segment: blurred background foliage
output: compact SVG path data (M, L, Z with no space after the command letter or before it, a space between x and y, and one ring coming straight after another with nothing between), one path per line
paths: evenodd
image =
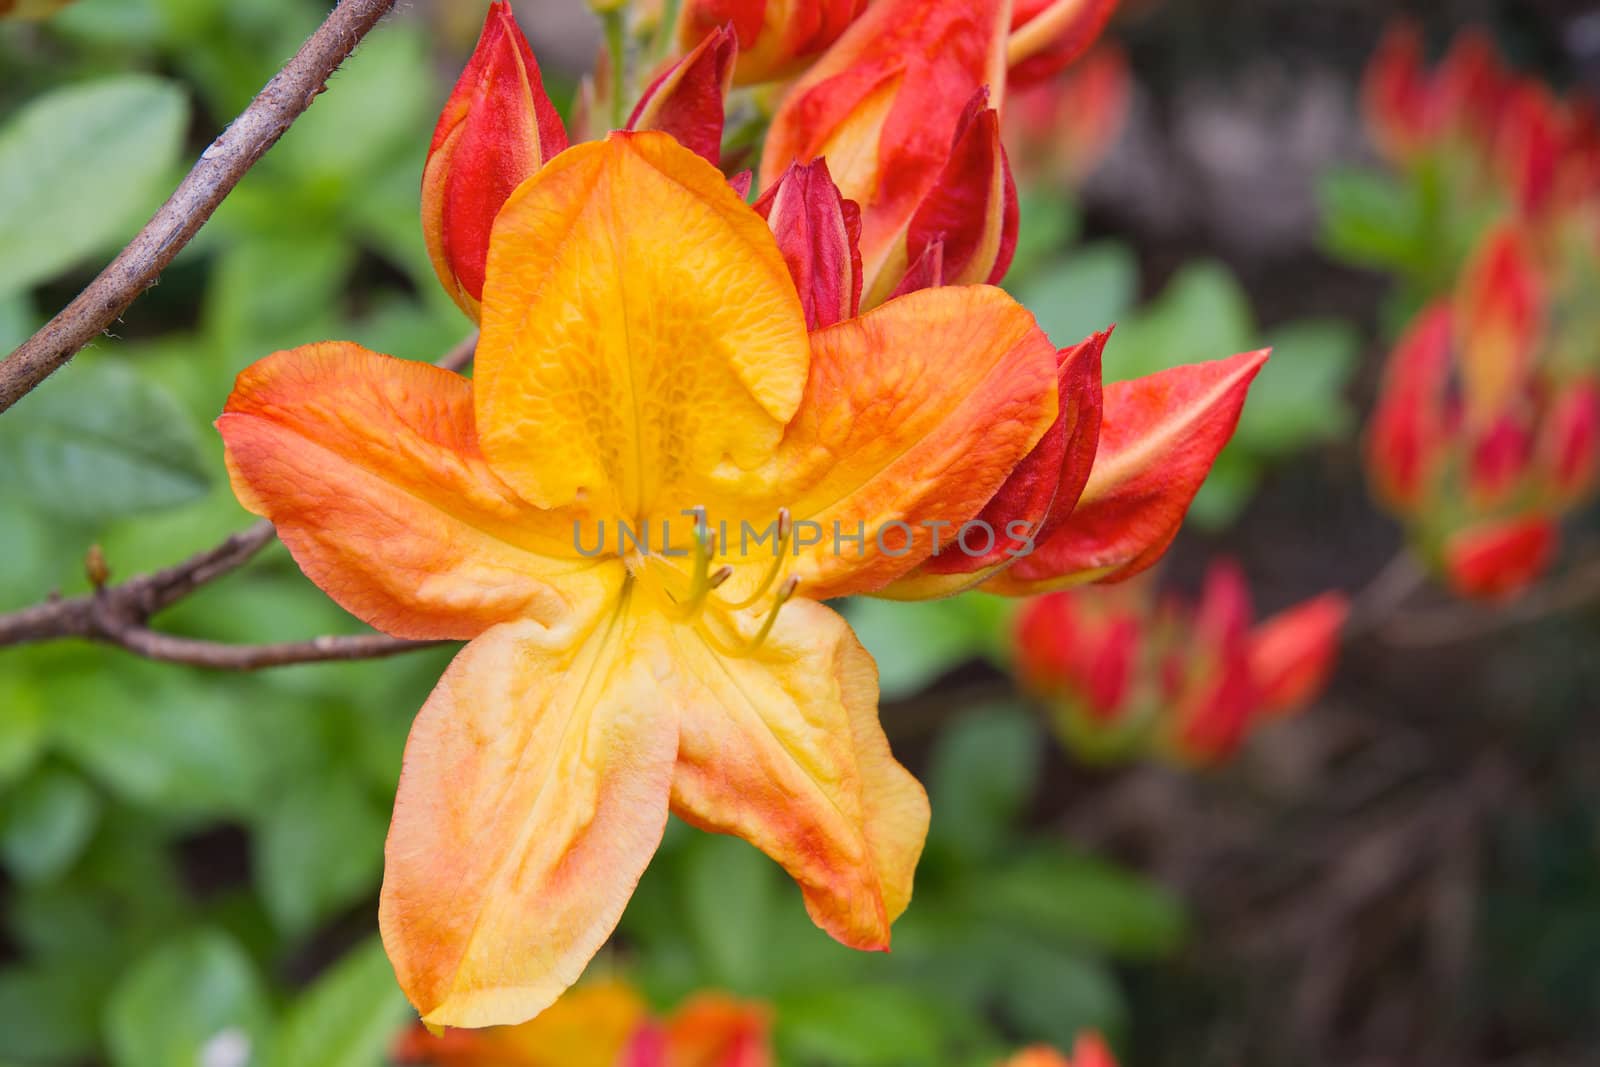
M1265 738L1245 767L1199 780L1160 768L1092 772L1069 767L1007 679L1009 608L972 595L933 605L853 603L846 610L881 663L890 739L933 792L935 819L913 906L886 958L848 953L811 927L790 882L745 844L674 826L597 971L627 975L664 1007L708 986L770 1001L787 1064L984 1064L1023 1041L1067 1042L1083 1026L1110 1032L1137 1064L1585 1064L1600 1050L1600 783L1593 617L1423 652L1359 644L1325 705ZM407 727L449 652L232 677L146 663L114 650L67 644L0 652L0 1065L376 1067L411 1016L375 939L382 847ZM1428 263L1452 241L1412 192L1372 172L1356 128L1354 84L1390 3L1129 2L1120 29L1138 83L1127 134L1082 189L1037 180L1025 191L1024 246L1007 284L1063 345L1115 321L1106 381L1272 344L1277 350L1174 555L1166 580L1192 586L1207 556L1223 548L1250 561L1268 606L1371 579L1400 540L1365 504L1355 445L1387 325L1435 285ZM417 222L417 186L433 120L477 28L478 5L417 2L381 27L117 328L0 421L0 611L86 588L84 554L98 543L117 578L168 565L243 526L210 424L240 368L275 348L337 337L410 358L436 359L468 329L432 275ZM0 26L0 351L16 344L66 301L152 212L192 160L314 27L327 6L308 0L81 0L46 26ZM302 578L281 547L160 618L169 631L241 643L360 629ZM1582 80L1598 30L1580 5L1414 4L1436 32L1479 18L1554 78ZM578 3L521 5L556 101L566 106L593 42ZM1400 290L1325 257L1326 250L1408 280Z

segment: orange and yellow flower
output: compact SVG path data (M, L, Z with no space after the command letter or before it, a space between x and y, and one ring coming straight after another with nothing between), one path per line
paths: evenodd
M1003 1063L1000 1067L1117 1067L1117 1062L1103 1039L1095 1034L1084 1034L1076 1040L1071 1058L1048 1046L1036 1046L1023 1050Z
M404 1034L393 1051L399 1063L423 1067L771 1067L770 1013L765 1006L716 993L701 993L686 1001L666 1019L654 1019L642 997L627 984L613 980L588 983L574 988L536 1019L518 1025L473 1030L451 1030L435 1035L420 1025Z

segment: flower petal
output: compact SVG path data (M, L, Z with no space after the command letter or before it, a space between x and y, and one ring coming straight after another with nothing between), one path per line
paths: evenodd
M373 353L354 344L326 343L273 354L242 372L217 424L226 444L228 467L236 494L247 509L271 520L303 571L348 611L385 632L408 638L472 638L497 623L520 617L554 624L596 591L592 565L571 551L570 517L533 510L491 472L479 449L472 413L471 382L443 369Z
M549 508L584 498L601 517L647 515L655 504L667 513L752 491L750 471L770 458L799 402L807 374L808 347L802 310L785 262L766 223L734 193L719 171L661 132L613 133L606 141L573 147L518 189L499 215L491 248L476 369L478 422L485 452L496 471L530 501Z
M719 164L725 123L725 101L730 88L738 48L736 35L726 25L712 29L695 48L660 75L643 93L626 126L631 130L659 130L667 133L713 165Z
M865 316L813 335L812 372L804 402L784 444L799 557L795 567L805 595L818 599L875 591L911 570L933 553L937 536L948 544L962 525L975 517L1054 422L1058 410L1056 352L1027 311L998 289L953 287L920 291L894 301ZM808 532L818 539L807 548L803 542ZM842 540L864 532L862 542Z
M387 851L379 918L383 940L402 987L427 1024L438 1026L480 1026L519 1023L546 1009L576 979L610 934L664 831L677 735L676 712L659 690L671 670L661 617L626 597L597 621L552 632L528 621L497 626L461 651L416 719L408 742Z
M1268 358L1263 351L1208 363L1175 368L1140 379L1105 386L1100 447L1087 484L1075 510L1054 534L1040 543L1035 552L983 585L986 590L1007 595L1038 593L1095 580L1122 580L1154 564L1167 549L1214 461L1232 435L1252 380Z
M1294 711L1311 702L1324 688L1337 658L1340 634L1349 615L1349 601L1342 593L1329 592L1289 609L1258 625L1250 634L1250 659L1263 715L1281 715Z
M679 662L686 678L677 767L673 788L673 811L696 826L743 837L777 860L801 886L813 921L851 948L887 949L890 923L905 909L929 821L927 796L914 778L894 760L877 718L877 668L842 618L823 605L801 600L785 605L768 640L748 659L720 656L688 629L678 631Z

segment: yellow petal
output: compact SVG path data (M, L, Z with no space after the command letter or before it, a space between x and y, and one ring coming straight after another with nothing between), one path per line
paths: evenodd
M840 942L860 949L887 949L890 924L909 903L913 873L927 830L930 809L923 788L892 756L877 717L877 671L871 659L840 616L820 604L800 600L784 607L770 637L753 656L734 660L717 654L686 627L675 632L682 689L679 752L672 796L673 811L694 825L743 837L777 860L801 886L812 919Z
M660 692L673 670L660 617L636 609L637 600L626 596L584 631L547 631L533 623L511 623L491 630L461 651L416 719L408 742L388 846L379 917L384 942L402 987L427 1024L471 1027L522 1022L543 1010L577 979L613 929L664 830L677 736L676 714Z
M326 343L273 354L242 372L217 424L226 444L228 467L236 493L248 509L271 520L304 572L350 612L387 633L410 638L471 638L503 620L531 617L552 625L604 591L590 564L572 551L572 517L532 509L490 470L480 450L473 420L471 383L436 367L382 356L348 343Z
M529 500L548 508L586 499L598 515L637 518L761 491L749 472L769 457L799 402L807 373L808 346L801 304L774 238L763 220L734 193L719 171L662 133L623 133L569 150L520 187L500 212L492 240L476 366L478 420L486 454L497 471Z
M1000 290L988 287L947 287L913 292L862 317L813 335L812 371L804 402L784 444L796 531L797 544L819 537L794 564L805 596L821 599L876 590L913 569L933 552L935 539L950 546L962 525L979 513L1053 422L1058 409L1056 351L1027 311Z

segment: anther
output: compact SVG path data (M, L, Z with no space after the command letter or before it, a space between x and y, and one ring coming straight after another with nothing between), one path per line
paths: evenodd
M753 592L742 600L726 605L732 610L741 610L751 607L763 597L777 580L783 569L790 547L790 540L794 528L790 511L787 507L779 508L776 525L776 539L773 562Z

